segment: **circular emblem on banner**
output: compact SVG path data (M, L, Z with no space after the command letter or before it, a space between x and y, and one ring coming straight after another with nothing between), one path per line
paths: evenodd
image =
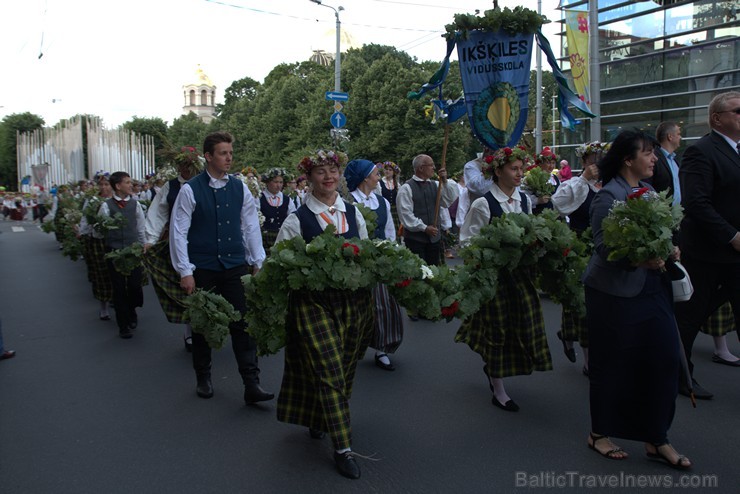
M520 108L519 97L515 89L509 82L499 82L483 90L473 108L473 120L479 134L483 137L497 144L496 148L506 146L515 128L520 116Z

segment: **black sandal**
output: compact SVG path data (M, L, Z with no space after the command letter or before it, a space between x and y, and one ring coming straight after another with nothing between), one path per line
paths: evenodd
M650 443L655 449L655 453L651 453L650 451L645 451L648 458L660 461L663 461L673 468L679 470L689 470L692 466L690 459L685 456L680 454L671 447L678 457L677 462L673 463L668 457L661 453L660 447L665 446L670 446L670 443L666 442L661 444ZM688 461L688 464L683 462Z
M599 435L589 432L589 437L592 441L587 443L589 448L595 451L606 458L614 460L624 460L628 458L628 456L616 456L617 453L627 453L620 447L616 446L612 449L606 452L602 452L596 448L596 443L600 440L609 440L608 436L603 435Z
M563 350L565 355L570 362L575 363L576 361L576 356L575 349L567 347L567 342L563 338L562 331L558 331L556 334L557 338L562 342Z

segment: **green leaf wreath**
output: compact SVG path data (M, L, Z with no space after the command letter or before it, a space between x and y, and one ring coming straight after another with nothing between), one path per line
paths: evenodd
M501 30L509 34L514 35L521 33L536 33L542 25L550 22L546 17L532 10L518 5L513 10L507 7L503 9L492 9L484 11L482 16L471 14L454 14L454 22L445 26L446 32L444 36L448 39L452 39L457 35L467 38L470 31L479 30L494 32Z
M124 276L128 276L137 268L143 266L142 257L144 255L143 246L137 242L124 248L113 250L112 252L105 254L105 258L112 260L115 269Z
M211 348L218 349L222 348L229 335L229 323L238 321L242 315L222 296L202 289L198 289L184 299L186 308L184 315L190 322L193 331L203 335Z

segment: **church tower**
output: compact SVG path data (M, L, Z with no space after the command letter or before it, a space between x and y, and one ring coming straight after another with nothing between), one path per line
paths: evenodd
M211 122L215 117L216 112L215 107L215 93L216 87L198 64L195 80L194 82L183 86L184 103L183 110L183 115L187 115L191 112L195 113L203 122L207 124Z

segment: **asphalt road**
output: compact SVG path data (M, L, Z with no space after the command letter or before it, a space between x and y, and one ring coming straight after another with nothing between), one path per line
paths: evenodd
M139 312L139 328L131 341L118 338L114 322L100 322L82 261L74 262L62 257L53 238L29 223L0 222L0 307L6 347L17 350L16 358L0 362L0 493L282 493L286 492L471 493L567 490L571 492L687 491L669 484L683 482L695 485L695 492L736 492L740 481L737 447L739 443L740 369L711 363L712 339L701 334L695 349L696 376L716 397L692 410L688 400L680 396L670 436L677 449L691 458L695 466L688 476L645 458L640 442L618 441L632 456L626 461L606 460L585 447L589 425L587 380L581 373L581 355L577 364L567 362L555 334L559 327L560 308L548 301L543 302L555 371L507 379L507 390L522 408L518 414L493 408L480 358L466 346L452 341L459 323L407 322L405 341L392 359L398 370L386 373L374 365L371 350L359 365L352 402L353 450L374 460L359 459L363 477L355 482L339 476L334 469L330 440L312 441L305 429L276 421L274 402L246 408L242 400L242 385L229 347L214 353L214 399L197 399L190 357L183 349L180 327L167 323L151 286L145 287L145 305ZM262 387L278 393L282 374L282 354L261 359ZM729 335L731 349L740 354L736 333ZM641 482L659 483L660 487L637 488Z

